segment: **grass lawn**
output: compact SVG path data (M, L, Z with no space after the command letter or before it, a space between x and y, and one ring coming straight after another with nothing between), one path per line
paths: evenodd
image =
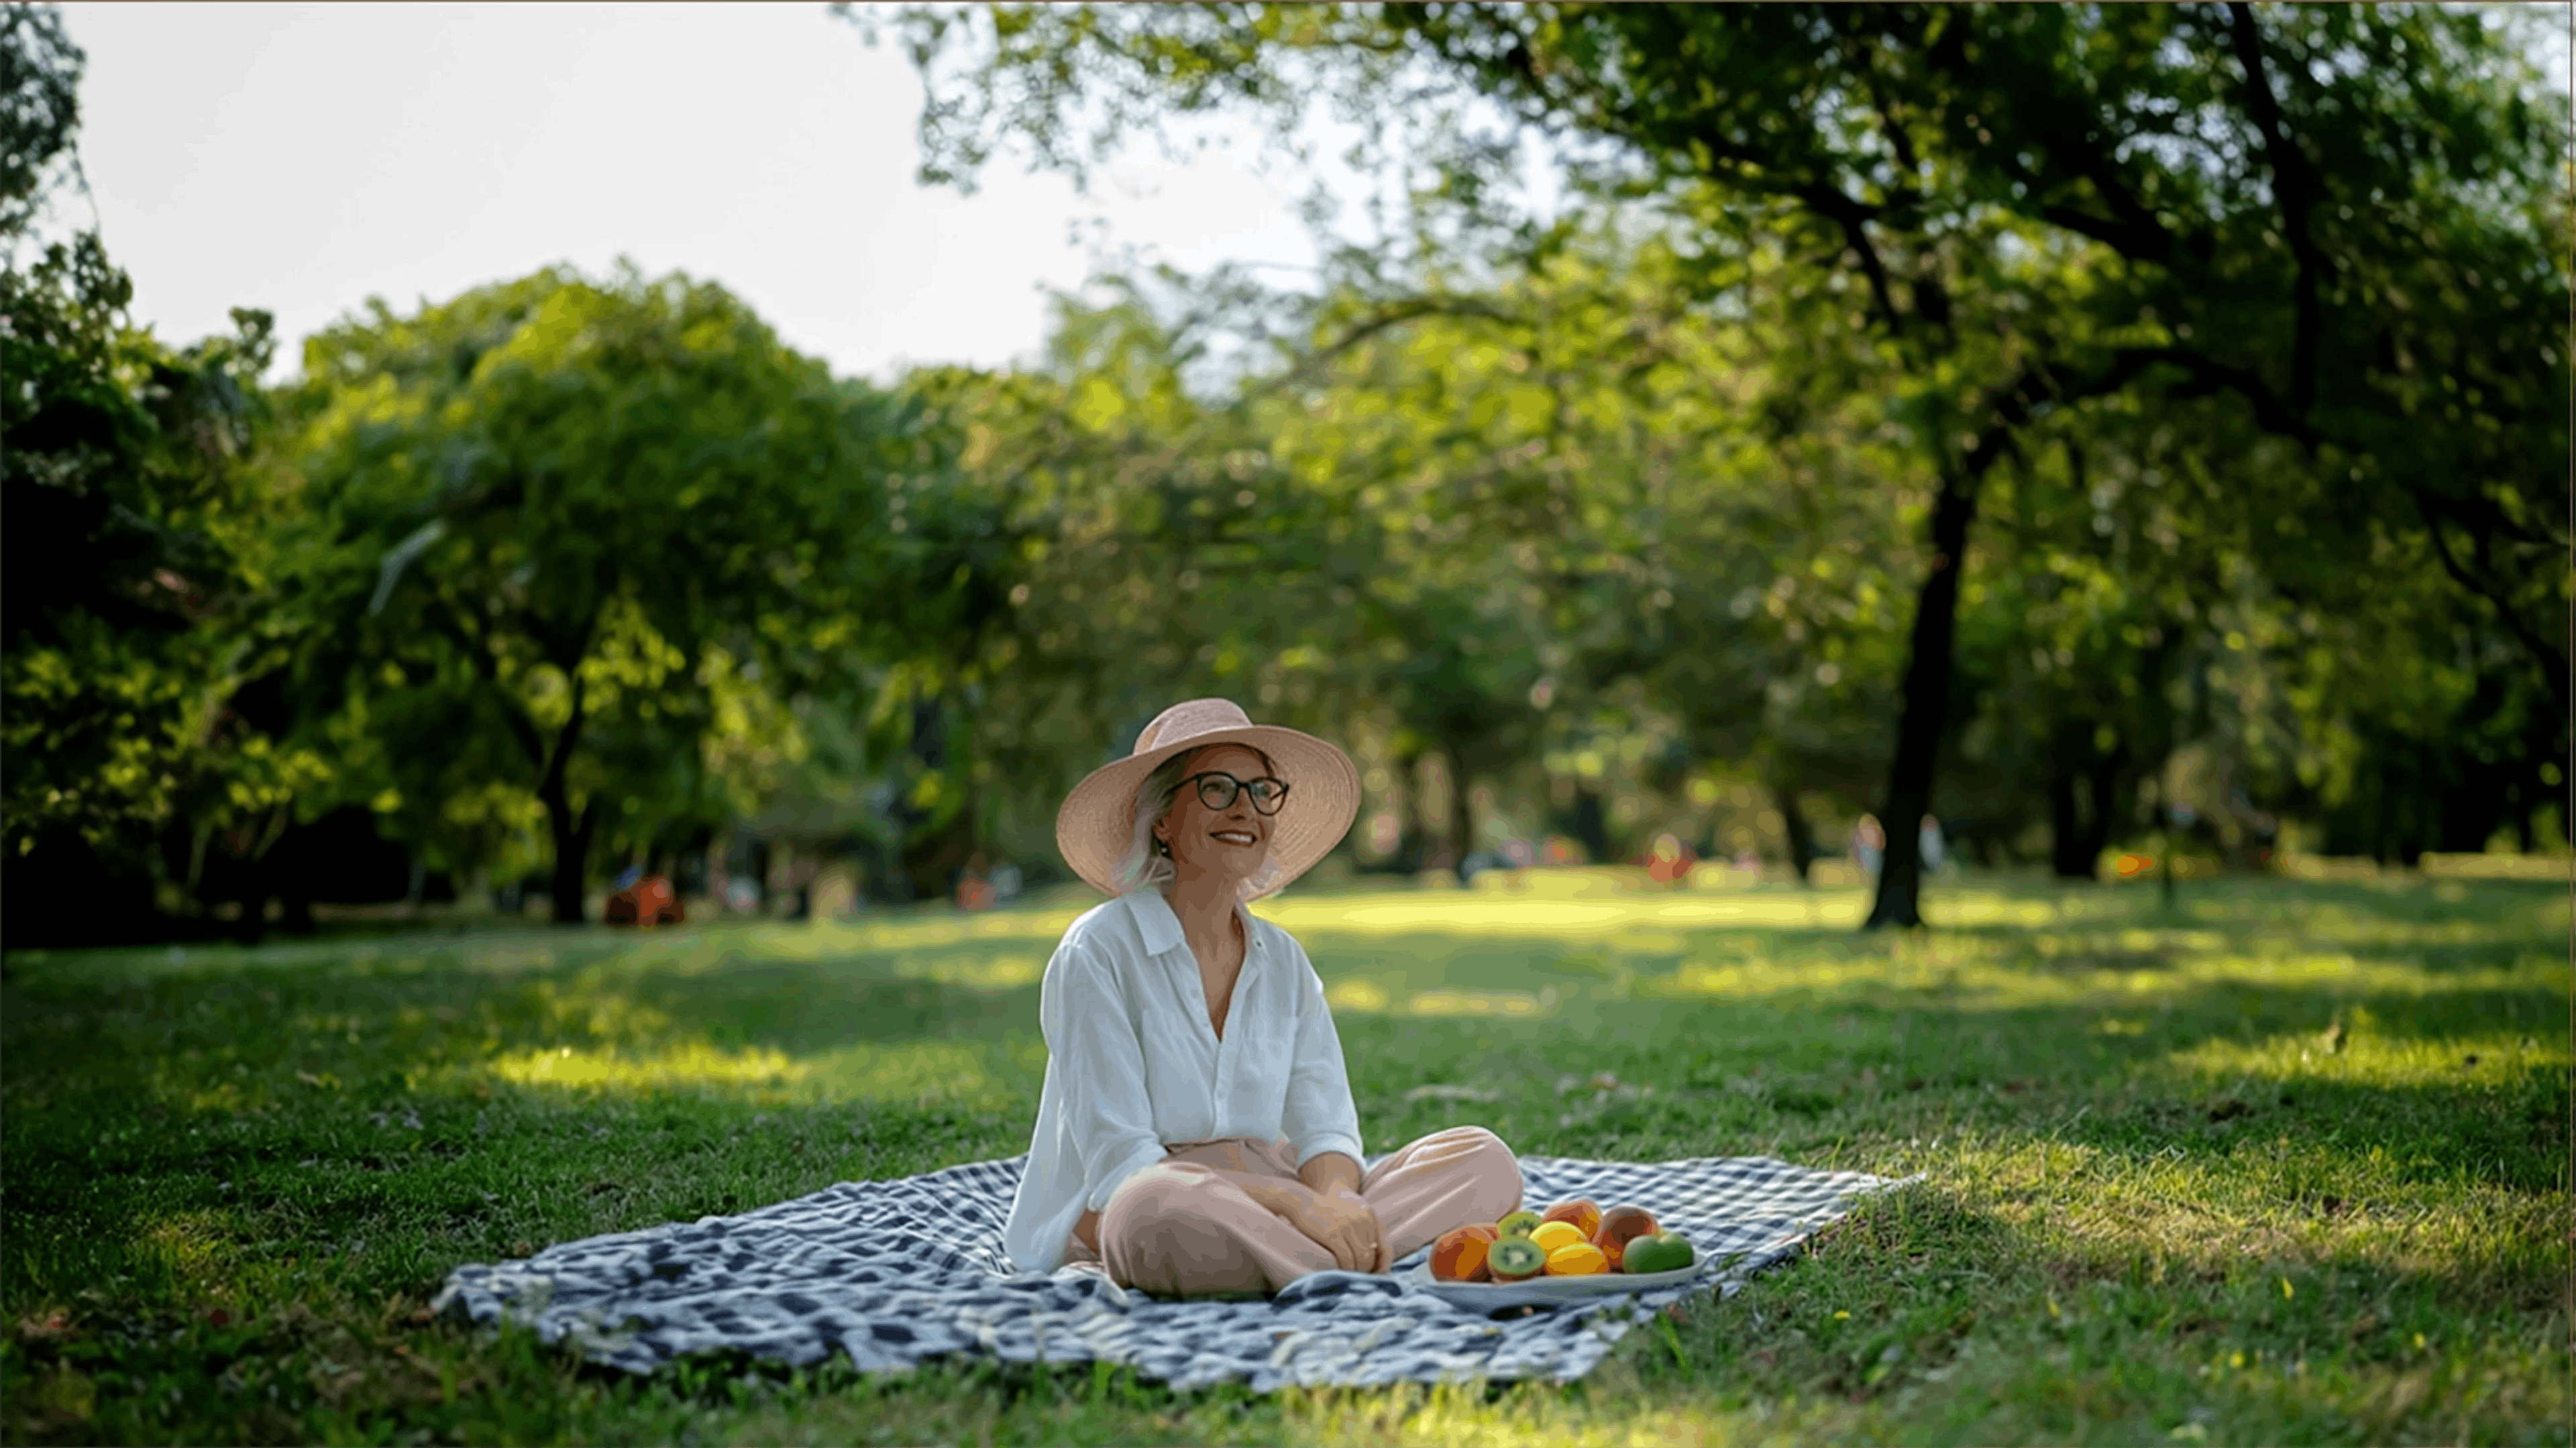
M1303 939L1331 989L1371 1150L1473 1120L1525 1152L1641 1159L1760 1153L1929 1181L1866 1207L1740 1293L1631 1335L1583 1382L1389 1391L1177 1394L1124 1373L950 1362L889 1379L700 1359L645 1381L582 1366L516 1330L493 1336L418 1317L448 1269L573 1238L746 1209L824 1188L1025 1150L1042 1068L1036 982L1072 907L883 915L857 927L726 924L642 934L517 928L176 950L11 955L0 980L1 1437L10 1442L1664 1442L2569 1443L2571 1434L2570 919L2564 883L2228 881L2188 886L2170 915L2152 889L1978 879L1939 892L1921 936L1856 935L1860 892L1621 893L1603 876L1563 875L1510 892L1298 895L1260 907Z

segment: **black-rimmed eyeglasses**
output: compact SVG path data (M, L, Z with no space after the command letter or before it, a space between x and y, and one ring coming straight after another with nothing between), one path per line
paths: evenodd
M1265 816L1277 815L1287 796L1289 785L1269 776L1245 782L1221 771L1208 771L1185 778L1181 783L1185 785L1195 784L1202 803L1210 809L1221 810L1231 807L1239 792L1248 792L1257 812Z

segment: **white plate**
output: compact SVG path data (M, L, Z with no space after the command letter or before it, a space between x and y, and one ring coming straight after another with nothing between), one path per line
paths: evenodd
M1653 1274L1603 1273L1552 1277L1541 1276L1514 1283L1480 1283L1437 1280L1426 1259L1401 1275L1403 1281L1470 1311L1489 1312L1525 1306L1555 1306L1605 1296L1685 1284L1705 1274L1711 1265L1704 1257L1688 1267Z

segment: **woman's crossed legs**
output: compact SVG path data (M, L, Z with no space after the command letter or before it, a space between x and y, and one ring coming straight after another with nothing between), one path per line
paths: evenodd
M1073 1240L1068 1262L1097 1261L1114 1281L1159 1296L1266 1296L1306 1273L1335 1268L1333 1254L1246 1194L1239 1181L1247 1177L1298 1179L1292 1144L1226 1138L1208 1142L1175 1144L1168 1158L1131 1176L1101 1214L1098 1257ZM1462 1125L1412 1141L1363 1176L1359 1190L1378 1218L1392 1263L1456 1226L1496 1220L1521 1206L1523 1185L1516 1158L1494 1132Z

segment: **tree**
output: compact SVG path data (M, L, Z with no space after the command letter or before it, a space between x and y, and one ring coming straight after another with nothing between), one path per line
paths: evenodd
M30 266L19 262L50 191L78 178L75 145L81 56L52 7L13 6L0 14L0 212L0 428L0 505L7 515L0 592L6 639L0 682L7 764L0 804L0 854L11 875L8 915L12 941L98 939L141 932L168 897L193 892L209 836L229 837L254 854L275 839L286 801L330 770L318 754L291 748L226 705L279 648L257 527L273 503L254 459L266 417L257 382L271 352L269 316L236 309L234 333L175 350L128 322L132 284L93 229L44 245ZM194 834L175 878L162 849L171 830Z
M886 590L878 451L886 409L836 388L821 364L795 354L722 288L676 275L649 281L627 268L603 284L551 269L398 317L380 302L308 342L292 454L304 487L305 515L285 539L300 608L323 623L302 667L337 699L327 729L405 800L468 829L532 805L542 811L551 852L555 918L578 923L586 868L605 813L703 807L696 781L744 734L781 734L778 700L848 682L840 658Z
M1818 332L1863 332L1902 382L1899 415L1937 486L1926 521L1928 564L1915 604L1884 813L1910 820L1928 805L1949 702L1960 572L1983 484L2037 423L2106 400L2137 398L2179 413L2221 407L2296 445L2301 479L2334 479L2344 510L2409 521L2553 681L2566 672L2543 624L2563 543L2557 424L2535 399L2562 393L2564 354L2542 351L2548 378L2516 385L2526 350L2490 349L2474 318L2523 306L2558 272L2547 200L2560 141L2513 57L2470 16L2371 7L1576 6L1206 6L1140 9L1034 6L906 13L903 25L926 82L924 178L969 177L1005 136L1077 175L1127 130L1239 102L1270 110L1287 136L1319 93L1387 123L1378 133L1422 172L1414 247L1485 236L1541 253L1561 235L1512 207L1516 133L1567 136L1576 182L1598 194L1654 197L1708 238L1710 291L1732 288L1754 250L1729 241L1769 233L1797 268ZM1913 832L1894 829L1871 924L1919 922ZM2451 428L2492 428L2472 475L2433 465ZM2435 398L2433 356L2457 382Z

